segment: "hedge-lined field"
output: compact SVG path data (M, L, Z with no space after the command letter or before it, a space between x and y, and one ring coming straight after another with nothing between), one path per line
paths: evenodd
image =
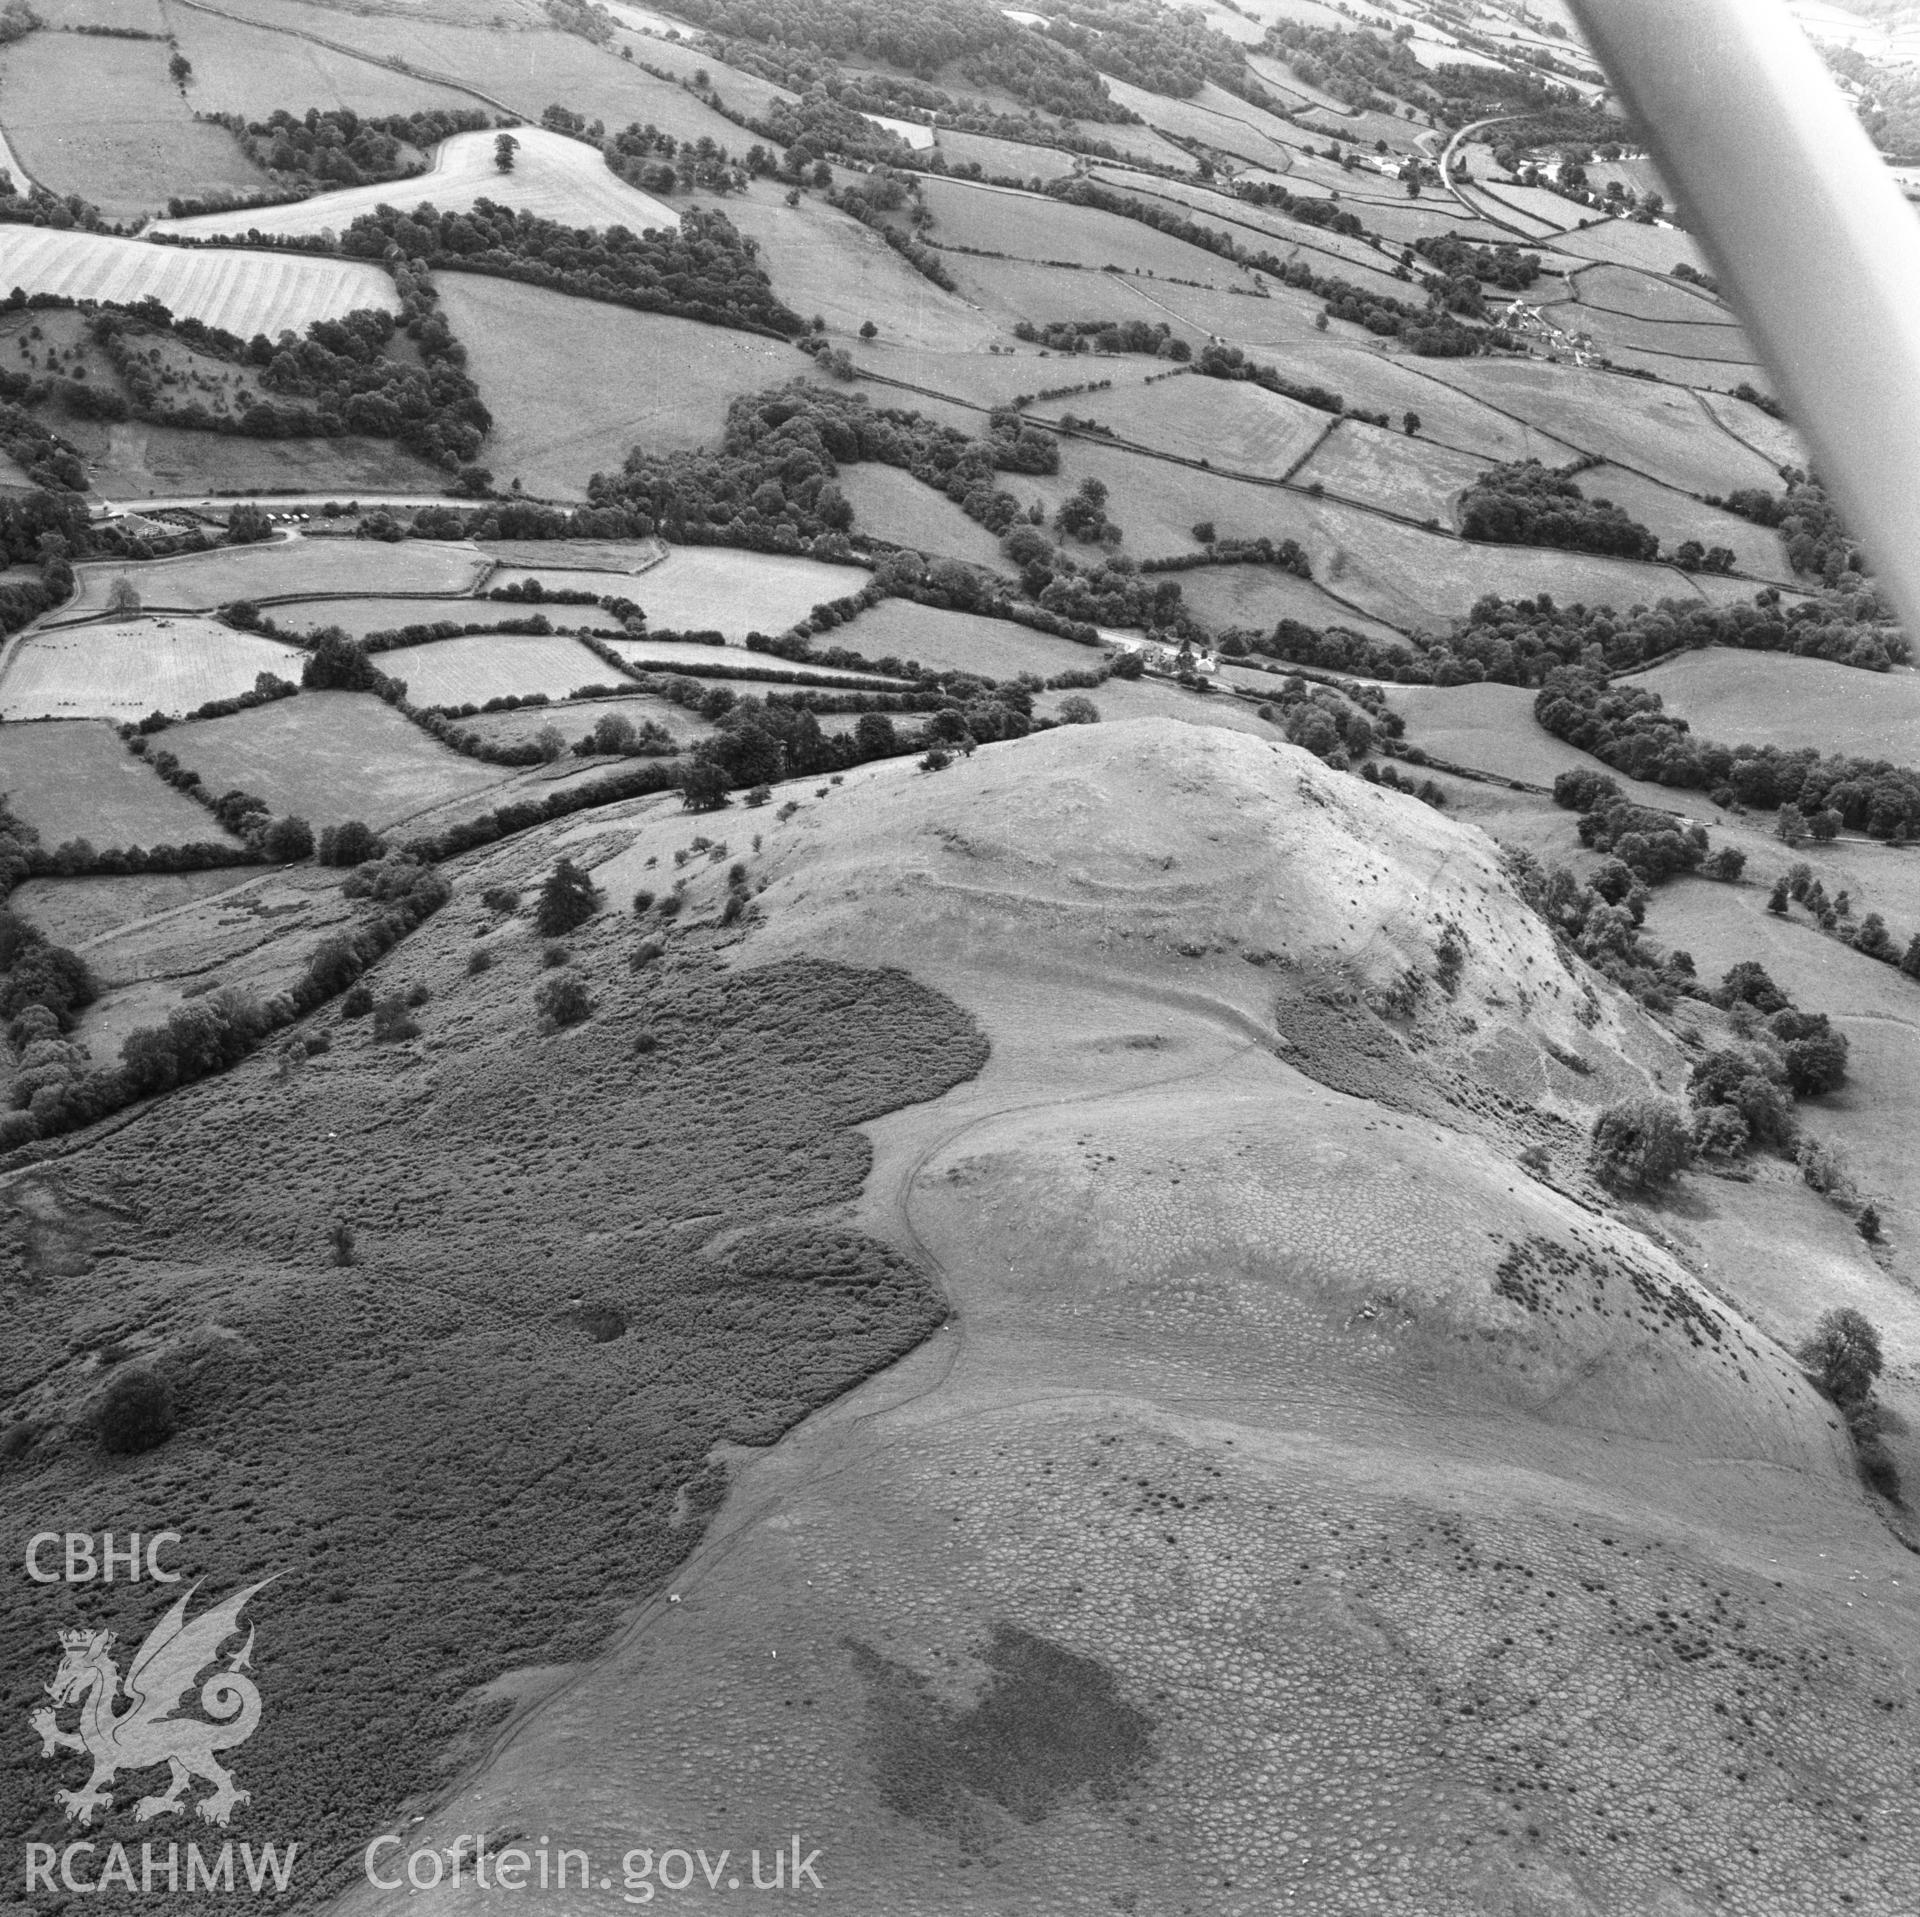
M230 716L178 726L161 735L157 749L170 751L214 793L236 788L262 797L274 814L294 813L316 828L354 818L380 828L428 808L503 784L503 770L471 761L442 746L371 693L311 692Z
M155 776L150 767L130 753L111 726L101 722L69 721L38 724L9 723L0 728L0 789L14 812L39 831L42 844L50 848L84 837L97 847L148 846L213 841L237 844L205 808Z
M405 208L429 202L442 210L467 207L480 197L574 227L603 228L622 224L634 232L679 225L679 215L663 202L613 175L596 148L544 128L522 125L513 131L519 146L510 175L496 169L492 131L456 134L435 149L429 169L416 177L327 192L285 206L240 209L154 223L152 230L204 239L243 236L251 230L280 235L316 236L327 231L344 232L356 218L382 205Z
M200 617L182 616L56 627L29 634L17 643L0 675L0 720L78 718L138 719L157 709L173 716L250 691L262 671L297 681L302 657L295 648ZM101 833L88 832L99 844L107 841ZM4 763L5 743L0 740L0 763Z
M399 310L399 300L390 276L367 262L285 253L231 249L186 249L71 230L8 225L3 276L10 286L72 298L131 304L152 296L181 318L192 318L247 339L259 332L273 338L287 328L302 334L310 324L361 309Z

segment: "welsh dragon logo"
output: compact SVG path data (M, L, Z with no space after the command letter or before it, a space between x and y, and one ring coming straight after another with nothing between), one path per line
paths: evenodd
M63 1656L53 1679L45 1688L53 1706L31 1712L30 1725L41 1736L43 1758L69 1749L91 1757L93 1772L81 1788L54 1792L69 1821L90 1826L95 1809L111 1807L110 1785L119 1773L169 1765L171 1779L166 1791L141 1797L133 1813L139 1821L181 1812L190 1782L197 1777L215 1787L194 1806L202 1820L226 1826L234 1809L250 1800L214 1755L244 1743L258 1726L262 1701L249 1670L254 1632L220 1664L220 1647L239 1634L239 1613L269 1578L244 1588L189 1622L186 1611L197 1584L178 1599L142 1643L123 1679L110 1654L115 1635L109 1631L67 1630L58 1634ZM177 1714L208 1665L217 1666L199 1687L198 1701L206 1719ZM60 1730L57 1713L72 1704L80 1707L77 1731ZM115 1699L124 1690L127 1708L115 1711Z

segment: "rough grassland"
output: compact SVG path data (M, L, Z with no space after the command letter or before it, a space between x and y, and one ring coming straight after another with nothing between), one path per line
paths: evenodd
M227 492L290 492L346 499L390 493L433 496L445 489L445 470L410 453L391 440L355 437L265 440L203 433L133 421L112 424L62 420L59 428L85 458L97 489L107 498L125 499L215 496Z
M678 547L624 591L641 605L652 627L683 631L718 630L736 642L753 629L775 635L811 610L814 605L859 591L869 576L862 570L793 556L752 553L714 547Z
M796 210L785 208L782 194L760 181L745 195L730 195L716 202L696 195L697 203L716 207L760 248L759 259L780 299L804 318L820 315L834 334L854 335L871 318L888 338L945 350L976 350L996 333L992 323L961 299L921 277L875 233L810 193ZM739 144L739 129L729 129L728 144Z
M701 446L718 440L731 399L776 384L805 366L789 346L737 330L635 311L488 276L446 273L436 276L442 310L469 355L468 367L494 420L483 456L503 487L518 478L526 492L541 497L584 500L587 480L594 472L617 472L636 445L652 453Z
M71 718L137 719L156 709L175 715L205 703L250 691L259 672L297 679L301 656L293 647L201 618L183 617L79 625L32 632L18 641L0 675L0 719Z
M234 250L187 250L94 234L15 225L7 228L3 279L28 291L127 304L155 296L178 317L189 317L248 338L258 331L273 339L282 329L303 332L310 323L367 308L398 311L398 298L389 275L367 262Z
M481 704L494 697L542 692L557 698L590 683L604 683L613 677L606 665L576 640L558 634L550 636L475 636L445 640L385 653L379 660L383 670L407 683L410 700L417 705Z
M9 145L30 177L59 195L76 193L98 205L109 220L127 220L164 208L169 197L261 188L268 180L222 127L197 121L168 76L169 48L161 42L40 31L0 52L0 86Z
M444 748L371 694L319 691L230 716L173 728L164 743L214 793L236 787L264 798L274 813L298 813L316 827L357 818L379 829L444 802L501 785L507 776L498 768L480 765Z
M116 733L104 723L6 724L0 731L0 789L15 812L40 832L42 843L50 848L75 838L86 838L98 848L228 840L228 835L207 810L157 777L151 768L128 752Z
M39 1381L13 1404L40 1432L9 1468L9 1508L34 1530L109 1503L122 1527L185 1532L185 1568L216 1591L284 1571L250 1609L273 1705L248 1750L244 1782L303 1846L303 1903L358 1877L367 1836L436 1784L451 1741L496 1722L475 1691L512 1669L588 1657L685 1556L725 1488L716 1446L770 1444L790 1425L925 1338L944 1311L925 1275L873 1238L818 1216L857 1197L872 1151L857 1126L977 1072L986 1046L968 1017L904 976L798 962L735 978L693 958L642 979L627 971L616 919L576 943L600 1016L557 1038L535 1033L536 945L519 926L493 938L502 962L472 979L463 964L488 916L475 900L386 962L378 983L430 982L432 1051L374 1046L365 1022L335 1028L332 1054L281 1080L264 1059L176 1098L113 1153L112 1218L58 1177L34 1178L12 1193L55 1221L28 1245L34 1273L10 1332L17 1374ZM177 1378L184 1425L165 1448L132 1462L110 1460L77 1427L124 1349ZM13 1579L0 1623L8 1667L39 1676L52 1617L41 1588ZM59 1840L46 1768L21 1762L0 1781L8 1829ZM88 1613L135 1644L153 1616L150 1586L121 1583ZM326 1233L343 1216L357 1229L359 1263L332 1268ZM660 1043L637 1059L631 1040L646 1023Z
M211 608L240 598L259 599L301 593L397 591L462 591L477 580L486 562L470 546L426 541L386 542L327 537L297 538L149 562L101 562L76 568L79 584L73 610L103 610L115 578L128 577L147 607Z
M870 461L844 467L837 484L853 509L857 529L930 555L948 557L1003 571L1012 569L1001 554L998 541L942 493L920 483L904 470Z
M1687 720L1698 736L1727 743L1771 743L1785 747L1816 746L1822 750L1910 764L1920 761L1920 674L1910 668L1877 675L1815 659L1714 648L1691 652L1631 678L1631 684L1659 693L1670 712Z
M383 205L407 208L427 202L442 210L467 207L480 197L574 227L603 228L618 224L636 233L653 228L677 228L680 215L670 206L618 178L595 147L537 126L521 126L514 134L520 144L511 173L502 175L495 165L493 133L483 131L452 136L434 151L429 171L413 178L327 192L288 206L246 209L155 222L152 230L203 238L245 234L255 228L264 233L311 236L330 230L343 233L354 219Z

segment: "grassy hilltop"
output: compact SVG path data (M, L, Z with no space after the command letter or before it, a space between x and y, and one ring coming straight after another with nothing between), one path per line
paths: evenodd
M609 1899L810 1852L835 1912L1903 1911L1911 1901L1920 1206L1910 1154L1920 996L1920 769L1909 640L1564 8L1084 0L1033 12L965 5L127 5L15 0L0 38L0 1273L0 1492L16 1557L36 1532L168 1530L207 1600L277 1572L248 1610L263 1711L231 1828L133 1814L157 1773L122 1772L91 1839L301 1844L289 1907L388 1910L364 1847L584 1850ZM80 1759L31 1735L60 1629L111 1627L123 1662L159 1614L150 1586L15 1582L0 1611L15 1735L0 1756L7 1841L64 1845ZM1802 10L1894 158L1910 52L1898 20ZM468 1865L440 1905L493 1908Z

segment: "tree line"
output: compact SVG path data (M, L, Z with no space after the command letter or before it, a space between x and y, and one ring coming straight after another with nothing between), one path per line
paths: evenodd
M1666 712L1660 695L1642 687L1610 683L1592 666L1569 665L1550 670L1535 700L1535 717L1546 730L1628 776L1677 788L1705 790L1716 804L1771 810L1792 804L1805 819L1831 811L1843 827L1877 839L1905 843L1920 827L1920 770L1858 755L1823 754L1816 749L1747 744L1727 745L1696 739L1686 722Z
M1476 541L1545 546L1639 560L1658 558L1659 538L1607 499L1588 499L1570 475L1579 468L1549 469L1533 458L1522 462L1498 465L1481 474L1461 496L1461 536Z
M788 339L806 324L776 297L754 246L718 211L690 209L676 226L635 235L620 225L600 231L571 227L482 198L465 210L444 212L425 204L406 209L383 207L356 219L341 238L340 250L350 256L380 259L397 247L400 256L428 267L488 273L641 310L681 316Z

